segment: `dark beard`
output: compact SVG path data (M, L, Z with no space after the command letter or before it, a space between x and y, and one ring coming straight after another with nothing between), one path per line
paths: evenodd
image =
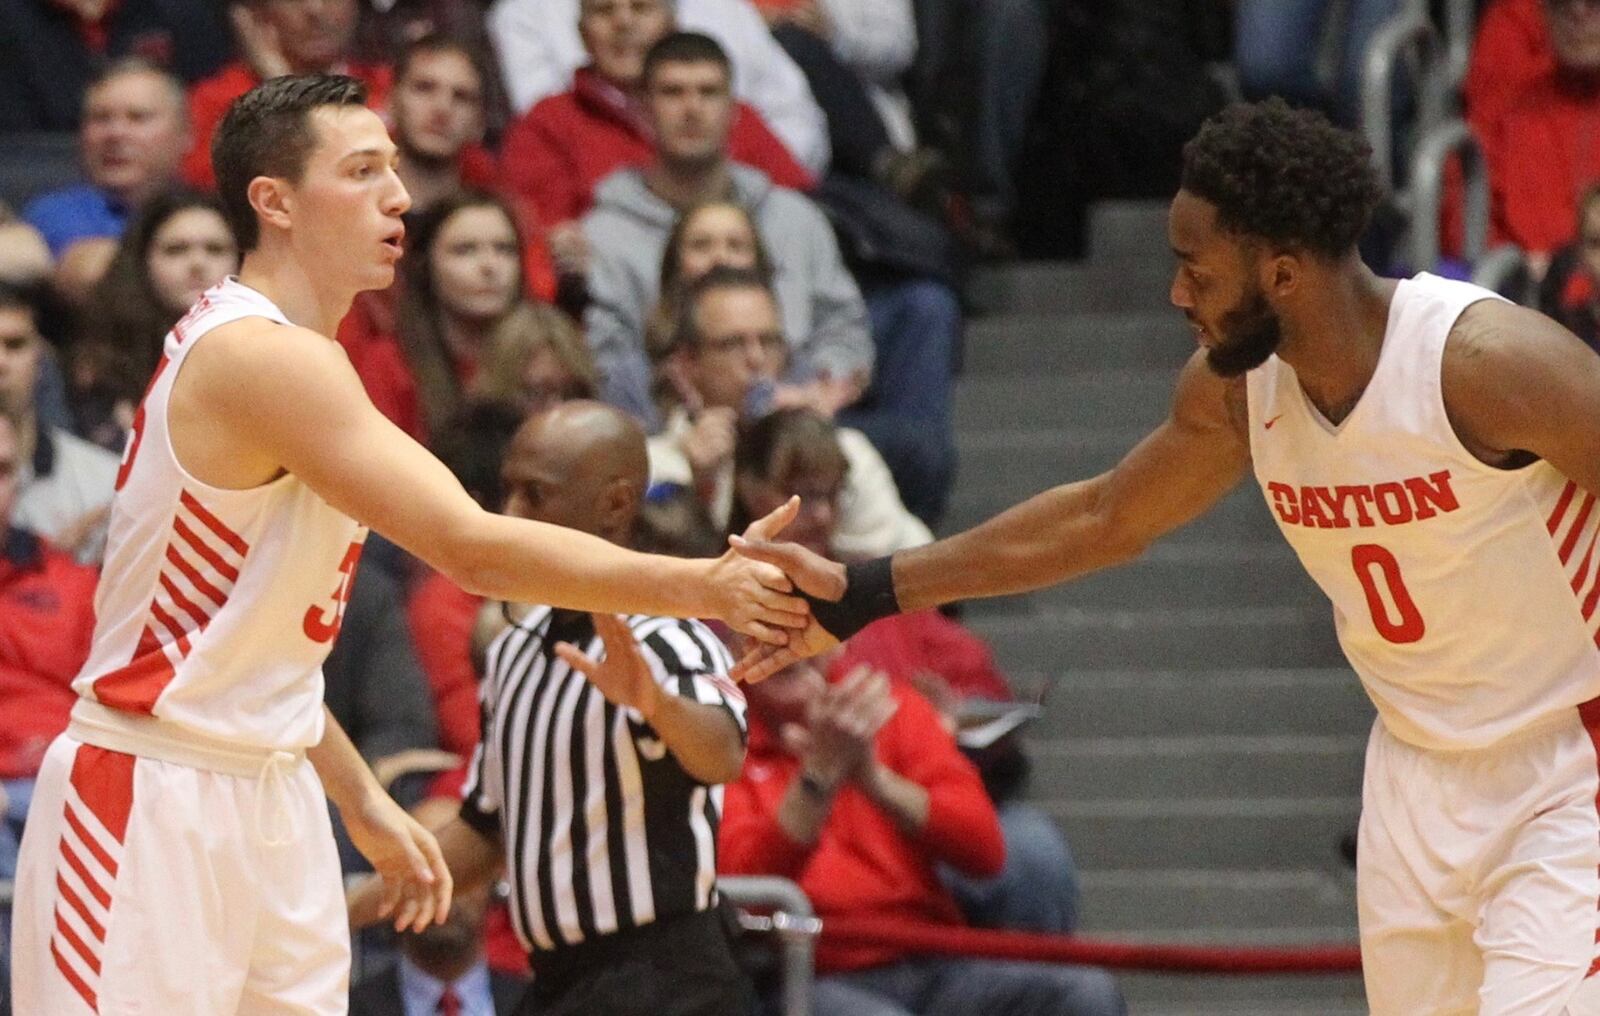
M1207 350L1206 362L1214 373L1225 378L1236 378L1261 365L1275 352L1282 340L1281 322L1258 289L1239 306L1224 315L1218 329L1220 343Z

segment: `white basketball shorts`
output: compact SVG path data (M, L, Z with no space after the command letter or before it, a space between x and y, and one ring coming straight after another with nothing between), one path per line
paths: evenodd
M1600 921L1600 770L1596 770L1600 714L1592 704L1487 748L1449 752L1424 750L1394 738L1379 719L1369 739L1358 850L1358 899L1365 983L1371 1011L1378 1016L1535 1016L1600 1016L1600 960L1596 960Z
M95 747L63 734L52 744L43 763L25 828L16 880L12 964L15 1012L20 1016L266 1016L333 1016L347 1012L350 951L341 878L322 786L304 756L269 776L231 774Z

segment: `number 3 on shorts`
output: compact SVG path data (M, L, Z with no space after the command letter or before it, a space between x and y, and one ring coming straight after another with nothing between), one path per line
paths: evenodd
M1397 644L1409 644L1420 640L1425 633L1424 621L1404 583L1397 560L1389 550L1377 544L1362 544L1351 548L1352 565L1365 594L1374 626L1387 641ZM1375 572L1381 572L1385 591L1380 591Z

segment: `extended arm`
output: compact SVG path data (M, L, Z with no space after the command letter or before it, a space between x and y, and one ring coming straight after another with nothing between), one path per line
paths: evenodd
M880 583L892 597L889 608L912 611L964 599L1012 594L1037 589L1137 557L1149 544L1205 512L1239 481L1249 462L1244 382L1216 377L1197 352L1181 373L1169 418L1105 474L1045 491L975 528L923 547L896 553L889 561L893 580ZM842 613L866 611L865 605L853 605L844 568L790 544L756 543L735 538L736 547L750 556L780 565L806 593L823 601L844 599ZM784 647L761 647L739 663L738 677L755 682L802 657L830 647L841 630L818 606L819 620ZM879 617L886 597L858 588L854 594L872 599Z
M909 611L969 598L1003 595L1034 590L1138 557L1151 543L1208 510L1238 482L1248 464L1248 441L1237 421L1243 417L1243 383L1226 381L1213 374L1197 353L1181 374L1170 417L1109 471L1093 478L1052 488L970 530L941 541L895 555L893 565L895 591L902 609Z
M718 617L767 641L783 641L776 628L799 625L804 603L780 592L788 583L774 568L758 573L732 567L732 554L711 562L641 555L580 532L482 511L441 463L374 409L342 350L331 341L304 329L265 325L253 320L220 327L189 355L178 384L188 384L187 434L208 427L234 436L228 461L248 460L257 476L288 470L335 508L371 526L472 592L504 600L554 604L576 609L638 612L683 617Z

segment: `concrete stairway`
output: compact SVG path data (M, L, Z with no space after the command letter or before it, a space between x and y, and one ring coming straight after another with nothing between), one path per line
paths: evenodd
M1130 940L1265 945L1354 942L1353 878L1338 856L1338 844L1358 815L1361 756L1372 712L1335 644L1329 607L1276 531L1251 480L1209 514L1163 541L1137 563L1031 596L968 605L966 619L993 643L1000 663L1020 690L1051 682L1046 715L1029 734L1035 769L1030 795L1062 824L1083 872L1084 933ZM971 323L956 410L961 469L944 532L965 528L1039 490L1106 469L1165 415L1177 369L1194 349L1192 334L1167 299L1172 262L1166 246L1164 204L1101 205L1092 216L1090 260L1079 265L1019 265L986 274L976 288L986 311ZM1123 978L1132 1009L1139 1016L1363 1013L1359 978L1207 978L1141 974Z

